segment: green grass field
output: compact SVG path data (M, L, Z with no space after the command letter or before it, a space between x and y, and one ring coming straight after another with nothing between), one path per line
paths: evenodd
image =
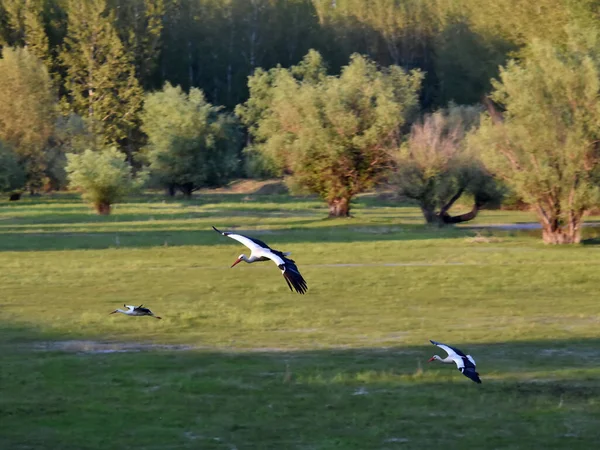
M0 203L0 449L464 449L592 449L598 444L600 413L600 307L597 292L600 279L600 253L594 228L585 229L589 245L550 247L542 245L538 232L473 230L466 227L443 230L424 227L418 209L364 195L355 203L352 219L325 220L326 210L319 201L282 196L206 193L188 202L147 195L117 206L110 217L98 217L73 194ZM310 288L305 296L292 294L272 262L228 267L245 248L213 231L210 225L247 232L281 250L291 251ZM435 353L446 356L427 340L433 339L457 346L475 357L484 384L476 385L450 366L426 362ZM526 222L534 219L529 213L492 211L483 213L473 224ZM164 320L107 314L123 304L145 304Z

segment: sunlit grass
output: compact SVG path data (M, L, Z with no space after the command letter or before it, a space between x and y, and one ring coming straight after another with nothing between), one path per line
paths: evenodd
M190 202L164 201L156 195L118 206L111 217L97 217L74 196L0 204L0 448L122 449L331 449L539 448L594 449L600 415L600 315L596 295L600 254L596 246L548 247L540 243L539 233L459 229L441 230L424 227L417 208L366 198L358 200L353 219L327 220L325 207L318 200L254 196L208 194ZM305 297L290 292L275 265L267 263L229 267L244 247L215 233L210 226L247 230L276 248L291 251L310 287ZM430 338L453 344L474 355L484 383L477 387L452 366L427 364L428 357L441 351L427 342ZM124 303L147 305L164 320L107 314ZM478 223L503 223L533 220L529 213L483 212ZM140 344L157 344L156 351Z

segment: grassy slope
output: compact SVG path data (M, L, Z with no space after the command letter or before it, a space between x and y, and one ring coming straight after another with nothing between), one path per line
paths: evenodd
M116 208L114 216L99 218L70 196L0 206L0 448L78 449L129 448L275 449L514 448L593 448L600 414L599 320L596 292L600 254L595 246L545 247L535 237L536 233L498 232L481 240L470 230L431 231L421 226L418 210L363 198L351 220L322 220L325 210L319 202L278 196L262 197L241 195L207 195L197 202L167 202L149 196ZM291 251L310 286L307 296L292 295L276 269L267 263L227 268L244 249L210 230L212 224L225 228L239 227L281 249ZM39 350L39 346L68 340L125 343L187 344L198 348L190 351L165 350L99 354ZM437 349L426 343L431 337L461 347L475 356L484 384L477 387L452 367L425 363ZM164 317L163 321L106 315L121 303L143 303ZM527 213L490 212L477 219L481 223L532 220Z

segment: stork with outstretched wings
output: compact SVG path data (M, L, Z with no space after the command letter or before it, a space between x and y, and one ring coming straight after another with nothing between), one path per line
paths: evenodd
M298 268L293 260L288 258L291 252L282 252L271 248L265 243L257 239L239 234L228 232L222 232L213 226L213 229L224 236L231 238L241 243L250 249L252 254L248 257L244 254L240 255L231 267L233 267L242 261L249 263L271 260L278 266L291 291L295 291L300 294L304 294L307 290L307 283L299 272Z

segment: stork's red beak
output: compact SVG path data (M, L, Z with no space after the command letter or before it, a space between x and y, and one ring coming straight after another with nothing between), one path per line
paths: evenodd
M242 261L239 257L232 265L230 268L232 268Z
M117 311L116 309L115 311L113 311L110 313L108 314L110 315L118 312Z
M434 359L436 358L432 357L427 361L430 362L434 361Z

